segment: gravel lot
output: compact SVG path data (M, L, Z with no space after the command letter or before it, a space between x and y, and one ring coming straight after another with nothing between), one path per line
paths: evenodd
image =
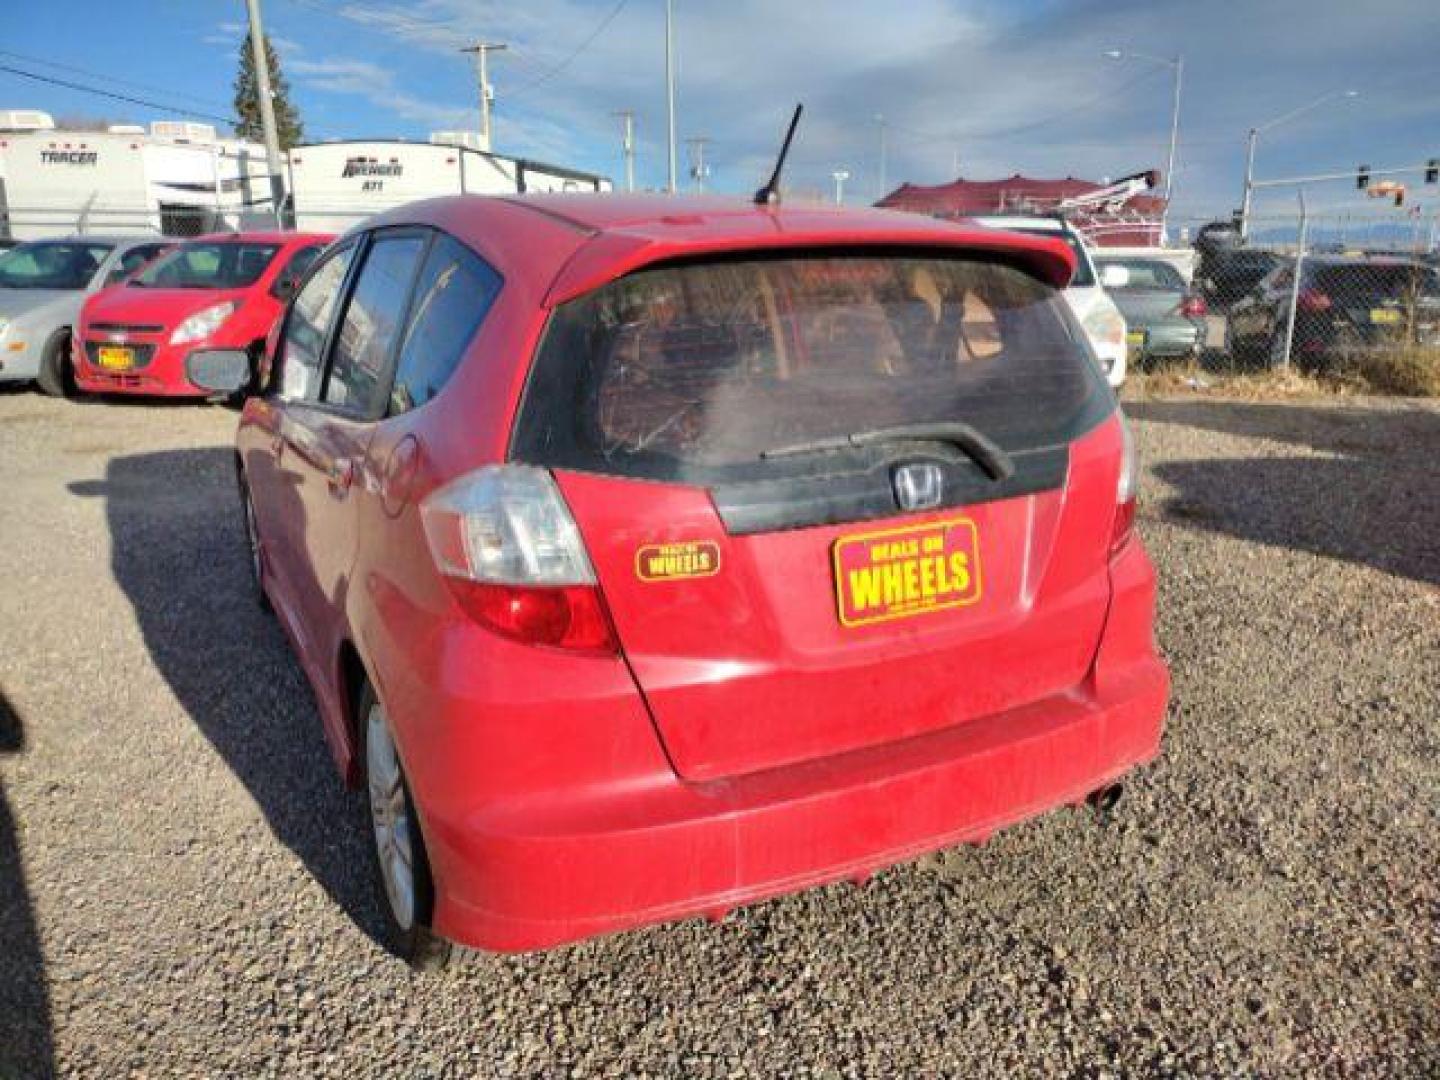
M443 977L416 978L377 948L359 804L335 779L305 684L276 626L251 604L228 459L235 414L219 408L52 402L27 392L0 392L0 542L7 578L0 596L0 1076L103 1075L734 1075L1234 1073L1437 1076L1440 1056L1440 410L1396 403L1247 404L1192 400L1131 404L1146 465L1141 526L1162 577L1160 641L1174 668L1174 699L1163 758L1133 777L1110 825L1069 810L855 886L837 886L743 910L718 926L696 921L527 958L473 957Z

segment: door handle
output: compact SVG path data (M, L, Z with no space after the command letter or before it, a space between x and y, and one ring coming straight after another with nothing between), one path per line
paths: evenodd
M332 461L328 470L328 484L332 494L342 498L348 491L355 479L356 467L353 459L345 458Z

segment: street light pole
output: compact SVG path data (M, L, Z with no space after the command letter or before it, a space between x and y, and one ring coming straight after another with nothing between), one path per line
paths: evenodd
M1242 239L1248 237L1250 211L1255 183L1253 173L1255 151L1259 134L1298 117L1338 98L1351 99L1359 96L1359 91L1352 89L1341 91L1333 91L1263 124L1251 128L1248 133L1244 186L1242 196L1240 231Z
M837 206L843 205L844 191L844 182L850 178L849 170L842 169L831 172L835 185L835 194L834 199Z
M1177 157L1180 109L1184 62L1183 54L1178 54L1171 59L1140 52L1112 49L1105 52L1106 57L1113 60L1140 59L1151 63L1170 67L1173 72L1173 95L1171 123L1164 191L1165 208L1162 214L1161 235L1165 236L1173 189L1173 180Z
M673 0L665 0L665 64L667 107L668 145L668 190L672 195L677 192L677 151L675 105L673 10Z

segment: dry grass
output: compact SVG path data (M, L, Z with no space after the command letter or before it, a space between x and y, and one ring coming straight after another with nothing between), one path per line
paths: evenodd
M1409 345L1394 348L1353 354L1341 368L1351 377L1357 380L1372 393L1416 397L1440 397L1440 348Z
M1399 345L1393 349L1356 352L1328 372L1308 374L1295 369L1230 372L1207 370L1195 363L1171 366L1148 372L1133 371L1127 379L1124 397L1130 400L1190 395L1242 400L1297 400L1355 395L1372 395L1418 397L1440 397L1440 349Z

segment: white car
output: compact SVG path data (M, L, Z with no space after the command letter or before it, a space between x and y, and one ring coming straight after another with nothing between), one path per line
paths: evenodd
M992 228L1060 238L1068 244L1077 259L1075 273L1063 294L1085 331L1110 385L1116 388L1122 385L1126 377L1127 325L1118 308L1102 287L1089 251L1077 232L1059 218L1013 215L981 215L973 219L976 223Z
M73 328L83 303L97 291L116 284L175 243L152 234L112 236L87 234L23 243L0 254L0 381L34 380L45 393L64 397L74 389L70 355Z

